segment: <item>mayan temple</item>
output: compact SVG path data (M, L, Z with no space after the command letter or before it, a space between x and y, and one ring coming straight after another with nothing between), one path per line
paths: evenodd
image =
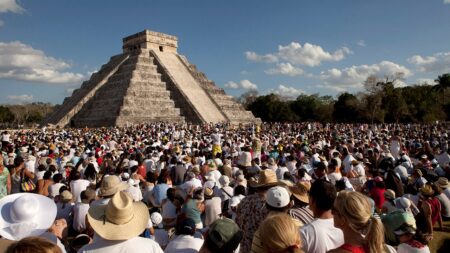
M114 56L86 81L66 99L45 122L62 127L68 126L74 127L122 126L150 122L188 122L197 124L214 122L249 123L258 121L251 112L247 111L222 89L218 87L183 56L177 53L178 42L177 37L161 33L146 30L142 32L123 38L123 53Z

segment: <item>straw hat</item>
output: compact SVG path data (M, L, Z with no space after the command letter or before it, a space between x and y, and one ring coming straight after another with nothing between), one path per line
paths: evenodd
M55 220L57 211L56 205L53 200L42 195L27 193L15 193L17 194L8 195L0 199L0 208L1 212L0 217L0 235L6 239L11 240L20 240L23 238L31 236L39 236L48 230L52 225Z
M384 196L387 200L388 199L392 200L395 199L396 195L395 197L395 192L393 190L389 189L388 189L384 192Z
M258 181L257 182L253 181L250 181L250 186L254 188L257 188L267 186L274 186L278 184L278 182L276 174L273 170L261 170L259 173Z
M431 197L434 193L434 192L431 186L427 184L425 184L420 190L421 195L422 195L426 197Z
M292 194L296 199L305 203L309 203L309 199L308 190L306 186L302 184L297 184L295 185L289 188L289 189Z
M66 190L64 191L60 194L60 200L63 202L68 202L72 200L73 199L73 195L70 191Z
M148 210L145 204L141 202L135 202L125 193L119 191L112 197L110 202L106 205L95 205L91 206L88 212L88 220L96 233L105 240L127 240L137 236L145 230L149 219L149 215Z
M443 188L449 188L450 186L447 178L443 177L439 177L438 181L435 184L440 187Z
M113 176L110 176L104 177L100 187L98 195L101 196L109 196L113 195L119 191L121 191L128 188L128 185L120 180L117 176L111 175Z

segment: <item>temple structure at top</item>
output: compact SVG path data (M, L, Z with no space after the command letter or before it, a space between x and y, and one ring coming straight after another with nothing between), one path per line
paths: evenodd
M114 56L76 90L44 121L62 127L86 127L119 126L152 122L188 122L197 124L208 123L229 122L233 124L260 122L252 113L246 110L222 89L218 87L183 56L177 53L178 39L174 36L147 30L132 35L123 38L122 53Z

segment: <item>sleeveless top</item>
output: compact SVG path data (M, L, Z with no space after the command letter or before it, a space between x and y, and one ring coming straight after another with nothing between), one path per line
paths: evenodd
M369 252L365 250L364 247L361 246L357 246L349 244L344 243L343 245L338 248L354 253L364 253Z
M441 209L440 203L438 199L434 197L435 198L430 198L425 201L430 205L431 209L431 213L432 225L434 226L439 219L439 217L441 214L440 208Z
M194 220L196 224L198 224L202 223L201 218L201 212L198 210L197 205L197 201L193 199L189 199L187 203L185 203L183 207L183 211L188 219L189 218L190 218Z

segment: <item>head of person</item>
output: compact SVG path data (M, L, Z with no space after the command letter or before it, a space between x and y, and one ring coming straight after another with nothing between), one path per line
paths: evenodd
M62 253L62 252L61 248L47 239L40 237L26 237L16 242L11 245L10 245L6 251L8 253Z
M51 199L42 195L29 193L17 193L15 194L8 195L0 199L0 210L1 208L0 223L2 225L0 229L0 235L4 238L10 240L17 241L30 236L39 236L46 232L53 224L55 220L57 212L57 208L55 202Z
M177 224L177 226L175 232L178 235L194 235L196 231L196 225L194 220L189 218L186 218Z
M285 212L292 207L291 199L291 195L290 191L286 188L282 186L276 186L269 189L266 194L266 207L269 211L276 212Z
M265 219L262 223L259 228L262 245L266 252L289 253L301 253L301 241L299 231L292 219L288 214L282 213L278 214L272 215Z
M337 194L335 186L331 182L324 180L316 180L312 185L309 194L309 205L315 216L320 216L320 214L324 212L331 211Z
M400 225L394 230L394 233L397 237L400 243L405 243L409 241L414 238L419 239L419 241L424 240L421 237L422 234L418 231L417 232L416 222L414 217L413 214L412 214L408 212L404 212L401 217L402 221Z
M227 218L217 220L211 225L206 233L205 240L203 245L199 252L204 253L208 252L215 253L233 253L238 246L243 237L243 231L239 229L238 225L232 220Z
M107 205L91 205L87 215L87 219L96 233L98 235L102 238L109 241L121 241L130 239L139 236L146 228L150 218L147 206L142 202L133 202L133 199L128 194L118 190L112 197Z
M25 162L23 157L19 156L18 155L15 159L14 157L14 161L13 164L14 162L14 167L16 167L16 168L22 165L24 165L24 161Z
M319 162L317 165L317 166L314 171L315 175L319 178L320 178L326 175L327 173L327 167L324 162Z
M112 175L107 175L109 176L104 176L101 182L100 188L98 194L98 196L105 198L109 198L111 197L119 191L121 191L128 188L129 187L127 183L121 181L118 176Z
M340 228L343 232L345 236L350 236L358 240L360 244L369 249L369 252L383 252L384 238L384 227L380 220L372 216L372 207L367 197L358 192L348 191L341 191L338 195L334 204L333 213L335 227Z

